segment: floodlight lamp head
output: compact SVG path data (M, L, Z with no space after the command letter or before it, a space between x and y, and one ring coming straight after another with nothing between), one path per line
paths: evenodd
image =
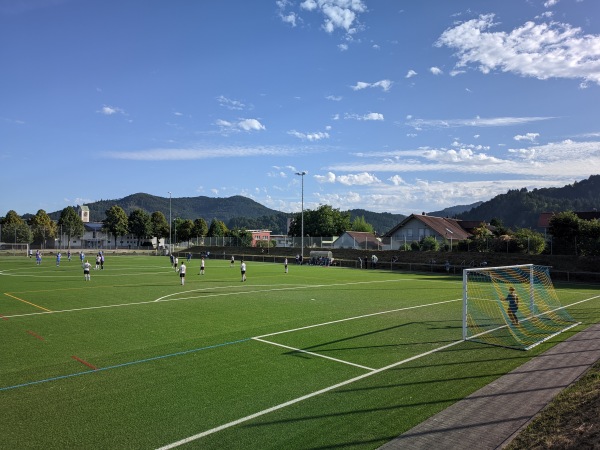
M296 172L296 175L302 176L306 175L307 172L305 171L301 171L303 172Z

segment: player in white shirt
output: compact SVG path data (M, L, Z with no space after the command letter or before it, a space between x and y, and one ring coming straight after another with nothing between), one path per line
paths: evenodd
M179 273L181 282L181 286L185 284L185 280L186 268L185 264L182 262L180 267L179 268Z
M91 280L90 273L91 265L87 259L83 265L84 277L85 281L89 281Z
M241 272L241 276L242 278L241 280L242 282L246 281L246 264L242 259L240 268Z

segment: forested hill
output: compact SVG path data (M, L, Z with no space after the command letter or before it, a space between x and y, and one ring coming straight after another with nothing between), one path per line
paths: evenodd
M115 205L123 208L127 215L137 209L141 209L151 214L156 211L162 212L168 220L170 212L173 219L180 218L194 220L201 217L206 220L209 225L214 217L227 224L229 220L238 217L256 218L264 216L287 216L283 213L268 208L248 198L241 196L235 196L224 198L214 198L202 196L195 197L165 198L142 193L137 193L120 199L110 200L103 200L85 204L89 207L91 221L104 221L106 211ZM59 211L50 215L56 220L61 216Z
M171 218L194 219L202 218L209 224L215 218L224 222L229 229L237 228L254 229L270 229L276 234L287 234L287 220L294 214L285 213L268 208L246 197L240 196L235 196L224 198L214 198L202 196L194 197L169 198L155 196L143 193L137 193L120 199L110 200L102 200L86 204L90 210L90 217L92 222L99 222L104 220L106 211L114 206L120 206L128 216L136 209L141 209L150 214L156 211L162 212L169 221L169 208L171 208ZM366 222L372 225L377 234L384 234L406 217L400 214L382 213L377 213L361 209L349 210L351 221L356 217L364 216ZM49 214L52 219L59 220L61 210Z
M588 179L558 188L546 188L529 191L525 188L518 190L511 190L504 194L499 195L466 212L456 215L457 218L467 220L484 220L488 221L494 218L500 219L505 226L513 228L537 228L539 214L545 212L584 211L600 210L600 175L593 175Z

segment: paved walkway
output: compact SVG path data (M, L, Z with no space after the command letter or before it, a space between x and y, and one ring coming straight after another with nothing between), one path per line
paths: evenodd
M495 381L408 431L380 448L380 450L412 449L425 449L430 450L463 448L477 450L503 448L517 435L519 431L559 393L576 380L592 365L600 359L600 324L596 324L566 340Z

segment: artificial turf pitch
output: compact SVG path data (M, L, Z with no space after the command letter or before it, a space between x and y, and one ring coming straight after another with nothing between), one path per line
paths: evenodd
M600 286L583 284L555 285L561 302L581 325L526 352L461 341L462 279L454 276L394 273L385 271L290 265L287 275L282 264L248 262L247 281L242 283L238 262L231 268L229 260L208 259L205 275L199 275L199 259L190 261L184 287L165 256L119 256L106 252L105 270L91 270L91 281L85 281L79 260L62 260L59 267L48 254L39 267L34 260L20 256L0 256L0 448L229 448L260 449L375 448L593 323L600 322Z

